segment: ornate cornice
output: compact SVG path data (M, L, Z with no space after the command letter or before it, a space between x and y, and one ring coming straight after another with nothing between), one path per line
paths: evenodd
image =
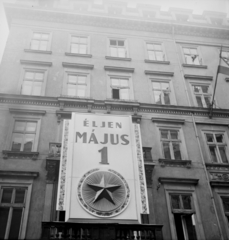
M18 178L37 178L39 176L39 172L35 172L23 171L2 171L4 170L0 171L0 177L13 178L11 177Z
M158 180L160 183L175 184L181 184L196 185L198 184L199 179L191 178L184 178L168 177L159 177Z
M172 72L158 71L145 70L145 72L144 70L145 74L151 75L155 75L164 76L170 77L174 76L174 73Z
M136 19L118 18L107 16L99 16L82 14L70 12L61 12L54 9L50 10L46 9L33 8L33 9L26 7L11 5L7 5L5 6L7 18L9 23L11 23L12 19L22 19L39 21L50 22L59 22L71 24L86 25L98 27L118 28L123 29L135 30L139 31L158 32L171 34L188 35L203 37L214 38L229 39L229 30L225 28L219 28L204 26L196 25L188 23L183 24L175 22L172 25L171 22L163 22L158 19L149 21L141 19Z
M25 114L40 115L45 115L46 113L46 111L42 110L29 109L21 108L23 109L17 108L18 109L14 108L9 108L9 112L12 113L21 114Z
M201 80L205 80L212 81L213 80L213 76L209 76L199 75L193 75L185 74L184 77L188 79Z
M121 67L113 66L104 66L104 69L107 71L119 71L128 72L132 72L133 73L134 72L134 68Z
M180 160L164 159L159 159L158 161L162 167L168 166L171 167L182 167L191 168L191 162L192 164L191 160Z
M11 158L14 159L28 159L37 160L39 153L40 152L23 152L17 151L3 150L2 152L4 160L5 159Z
M177 119L169 118L162 118L155 117L151 118L152 122L166 123L179 124L184 124L185 122L185 120L183 119L179 119L175 118Z
M74 68L75 68L90 69L91 71L94 67L94 65L88 64L75 63L63 62L62 63L63 67Z

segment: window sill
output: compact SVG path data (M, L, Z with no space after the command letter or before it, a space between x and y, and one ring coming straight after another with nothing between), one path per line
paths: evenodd
M164 159L158 159L159 162L162 167L168 166L177 167L184 167L191 168L191 160L180 160Z
M187 64L182 64L183 67L198 68L207 69L207 65L201 65Z
M92 58L92 54L83 54L75 53L65 52L65 55L67 56L71 56L75 57L73 56L77 57L81 57Z
M39 153L40 152L21 152L15 151L3 150L2 153L3 153L3 157L4 159L13 158L20 159L18 158L23 159L28 159L37 160Z
M229 163L205 163L207 169L210 170L223 170L227 169L225 170L229 169Z
M52 54L52 51L36 50L30 49L24 49L24 52L39 53L44 54Z
M127 61L131 61L131 58L127 58L117 57L109 56L105 56L106 59L112 60L116 60Z
M169 65L170 63L170 61L159 61L153 60L145 59L145 63L151 63L160 64Z

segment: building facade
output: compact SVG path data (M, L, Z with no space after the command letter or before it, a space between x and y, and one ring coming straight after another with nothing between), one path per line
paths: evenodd
M127 1L111 1L38 0L16 0L4 5L10 30L8 39L0 68L0 146L1 150L0 163L0 239L35 239L64 238L85 239L90 237L96 239L137 239L192 240L229 239L229 113L229 77L219 73L212 112L210 108L214 93L218 64L226 67L229 56L229 22L226 13L212 12L205 12L201 15L194 15L191 10L174 8L166 12L160 11L160 7L152 5L149 0L130 5ZM71 119L72 113L110 116L131 116L132 122L140 127L148 201L149 213L142 214L138 224L97 218L92 221L66 221L65 211L56 208L61 165L63 161L64 122ZM219 59L220 52L225 61ZM127 164L123 164L123 168L129 169ZM88 158L94 157L88 151Z

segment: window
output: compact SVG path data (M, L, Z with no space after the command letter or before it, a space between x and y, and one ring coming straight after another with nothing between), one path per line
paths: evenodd
M30 152L34 151L34 145L36 136L37 126L37 121L26 121L16 120L14 124L13 134L12 137L11 150L14 151L19 151Z
M197 49L198 48L193 48L183 47L183 49L185 61L186 64L201 65L202 65L202 60L198 54Z
M146 43L147 47L147 51L149 60L161 61L165 61L165 54L163 52L162 46L161 44L151 43Z
M154 101L156 104L161 104L170 105L171 103L170 99L171 91L169 82L157 81L152 80L152 89L153 93Z
M111 93L112 99L119 99L126 100L130 99L130 94L129 79L127 78L121 78L111 77L111 87L112 95Z
M229 51L222 51L221 54L221 56L225 62L229 65Z
M196 84L192 84L192 87L195 100L196 104L196 106L204 108L206 108L210 107L211 103L211 97L212 95L210 85L202 84L194 83Z
M227 143L227 140L225 134L221 132L205 132L205 137L211 160L214 163L228 163Z
M50 35L51 34L47 33L34 32L32 36L31 44L30 45L30 49L35 50L47 51L49 49Z
M222 199L223 207L225 215L227 220L228 225L229 227L229 197L221 197Z
M88 44L88 37L84 36L71 36L70 51L70 53L83 54L87 54L89 53Z
M21 94L26 95L35 95L39 96L42 95L42 91L44 84L45 76L45 72L36 70L37 71L29 70L25 70L23 81L21 89Z
M111 39L110 38L109 43L110 56L114 57L127 58L127 52L125 40L119 40Z
M176 129L160 129L160 136L162 149L163 157L166 159L180 160L182 159L181 148L181 142L180 131Z
M215 25L219 26L222 25L223 19L219 18L210 18L212 24Z
M87 83L87 76L85 75L74 75L70 74L68 75L67 90L67 95L69 96L86 97Z
M22 220L25 209L25 205L27 192L27 188L25 187L2 187L1 189L0 202L0 221L1 225L0 232L0 239L18 239L19 237L19 232L20 234Z
M171 208L173 215L174 219L177 238L177 240L195 240L197 239L196 230L195 216L194 214L195 212L193 208L192 198L192 194L170 194L170 198Z
M188 15L181 14L177 14L176 17L177 21L182 22L187 22L189 17Z

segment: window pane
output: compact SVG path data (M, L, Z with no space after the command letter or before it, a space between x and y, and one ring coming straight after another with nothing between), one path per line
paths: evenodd
M21 94L30 95L32 91L32 86L33 82L31 81L24 81L23 84Z
M119 89L112 89L112 98L115 99L120 99L119 93Z
M26 190L22 188L17 188L16 191L15 195L15 199L14 203L24 203L25 195Z
M191 202L191 196L187 195L182 195L181 198L182 196L183 208L186 209L192 209Z
M182 215L180 214L174 214L175 226L176 226L177 240L185 240L184 234L184 230L182 222Z
M78 76L78 84L85 84L86 82L86 76Z
M180 145L179 143L172 143L174 156L175 160L181 160L182 158L181 159Z
M201 86L199 86L193 85L194 92L197 93L201 93Z
M171 139L178 139L178 131L174 130L170 130L170 133Z
M184 217L186 224L187 231L188 235L188 239L192 240L196 240L197 239L196 234L195 226L194 217L193 215L185 215Z
M26 134L24 137L24 144L23 151L26 152L31 152L32 150L33 145L35 136L34 134Z
M82 54L86 54L87 52L87 46L85 45L79 45L79 53Z
M193 61L191 56L189 55L185 55L185 59L187 64L193 64Z
M155 53L156 55L156 60L161 61L165 60L163 58L163 53L161 52L157 52Z
M12 139L12 146L11 150L14 151L20 151L21 149L21 147L23 139L23 134L13 134Z
M36 131L36 127L37 123L35 122L27 122L26 127L26 132L35 132Z
M223 143L223 134L215 134L216 142L221 143Z
M163 82L161 84L161 88L164 90L169 90L169 83Z
M85 37L80 37L80 43L82 43L86 44L87 42L87 38Z
M161 45L157 44L154 44L154 49L158 51L161 51L162 47L161 49Z
M209 91L209 86L201 86L203 94L204 93L208 93Z
M120 79L120 86L123 87L128 87L128 80L122 79Z
M158 82L152 82L153 89L160 89L161 87L160 88L160 83Z
M110 52L111 56L116 57L117 57L117 48L111 47L110 48Z
M39 72L35 73L35 79L38 80L43 80L44 76L44 73L40 73Z
M31 95L40 96L41 94L42 86L42 82L34 82L32 91Z
M119 40L118 42L118 46L124 46L124 41Z
M74 85L68 84L67 95L70 96L76 96L76 86Z
M214 139L213 134L206 134L207 143L208 142L214 142Z
M118 48L118 57L125 57L125 49L123 48Z
M180 203L179 195L171 195L171 201L173 210L174 209L180 209L181 208Z
M116 40L110 40L110 45L116 46Z
M3 188L2 191L2 196L1 203L11 203L12 196L13 190L13 188Z
M215 150L215 146L209 146L210 154L211 154L211 158L212 162L219 162L217 160L217 156Z
M32 40L31 43L31 49L34 50L38 50L39 46L39 41L37 40Z
M14 131L21 131L19 132L24 131L25 131L26 126L26 122L21 121L17 121L15 122Z
M49 34L42 34L41 39L46 40L49 38Z
M170 99L169 95L171 94L167 93L164 93L164 103L168 105L170 105Z
M153 91L154 95L155 103L158 104L162 104L162 98L161 100L162 95L161 91Z
M79 52L78 48L78 44L71 44L71 47L70 52L73 53L78 53Z
M112 86L119 86L119 79L112 78L111 81Z
M163 142L163 148L164 158L167 159L171 159L170 148L169 147L169 143L167 142Z
M129 98L129 89L120 89L120 99L123 99L128 100Z
M225 147L219 147L219 150L222 162L224 163L228 163L227 156L226 157Z
M84 85L78 85L77 88L77 96L81 97L85 97L86 95L86 86Z
M203 105L202 100L200 96L196 96L196 99L198 107L203 107Z
M79 38L74 36L72 36L71 40L72 41L70 42L79 43Z
M40 39L41 38L41 34L39 33L33 33L33 38Z
M154 45L152 44L147 44L147 49L150 50L154 50Z
M225 197L222 198L224 209L225 212L229 212L229 198L223 198Z
M192 56L193 63L196 65L200 65L199 57L195 55L196 56Z
M205 101L206 107L210 107L211 103L210 102L210 97L204 97Z
M0 239L4 239L5 235L5 234L7 223L9 212L9 208L0 208L0 227L1 225L0 230Z
M159 131L161 132L161 138L166 139L168 139L168 130L163 130Z
M31 79L31 81L34 77L34 72L26 72L25 75L25 79Z
M184 54L190 54L190 52L188 48L183 48Z
M77 76L73 75L68 75L68 83L75 84L76 84L77 80Z
M46 41L40 41L40 45L39 50L45 50L43 51L47 50L48 42Z
M149 59L150 60L156 60L156 56L154 52L152 51L148 51Z
M14 208L13 211L11 223L9 235L9 238L7 239L18 239L19 235L20 227L21 223L22 211L24 209L20 208Z
M197 53L197 49L190 49L190 53L193 55L199 55Z

